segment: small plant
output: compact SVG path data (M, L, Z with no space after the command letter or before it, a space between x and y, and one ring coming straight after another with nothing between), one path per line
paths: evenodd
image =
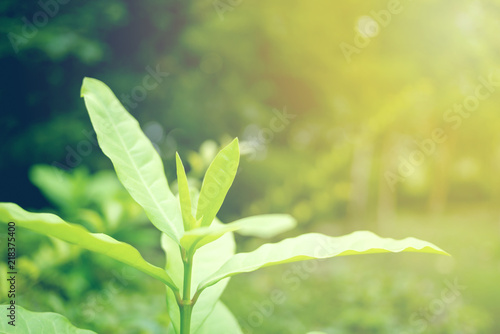
M270 237L291 229L296 225L295 219L288 215L274 214L249 217L226 224L219 222L216 217L236 174L239 163L239 147L237 138L219 152L207 170L199 193L194 189L189 189L186 175L180 156L176 156L178 191L177 198L170 190L164 172L163 163L148 138L143 134L138 123L124 108L109 88L97 79L84 78L82 93L102 151L111 159L119 179L134 199L144 210L152 224L162 232L161 245L167 257L165 270L144 260L140 253L131 245L118 241L105 234L91 233L81 226L67 223L56 215L45 213L31 213L12 203L0 203L0 221L7 223L11 222L34 231L72 243L92 251L106 255L141 271L165 284L167 308L171 323L168 333L189 334L229 333L234 334L242 333L235 318L219 299L227 284L230 277L268 266L291 262L347 255L392 252L418 252L442 254L448 254L430 243L413 238L398 240L380 237L368 231L359 231L340 237L332 237L316 233L305 234L276 243L266 244L251 252L235 254L235 243L233 233L258 237ZM63 316L53 313L34 313L17 306L18 322L14 328L4 321L0 322L0 331L8 333L18 333L39 332L40 328L49 328L42 333L93 333L75 328Z

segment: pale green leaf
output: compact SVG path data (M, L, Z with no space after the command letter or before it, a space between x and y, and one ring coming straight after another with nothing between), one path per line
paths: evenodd
M260 268L285 263L313 259L321 259L339 256L361 254L395 252L413 252L432 253L450 255L431 243L413 238L406 238L402 240L397 240L390 238L382 238L369 231L358 231L347 235L338 237L332 237L316 233L305 234L294 238L290 238L274 244L265 244L252 252L236 254L221 267L217 272L212 275L201 284L202 289L216 283L222 279L241 273L254 271Z
M184 267L179 246L175 241L163 233L161 239L162 248L166 254L166 271L178 288L182 294L183 289L183 273ZM180 312L176 295L172 290L167 288L166 291L166 304L167 310L171 323L171 333L180 333Z
M77 245L94 252L103 254L137 269L161 281L173 289L177 289L170 277L164 270L151 264L143 259L138 250L128 244L116 240L106 234L96 233L91 233L83 227L79 225L69 224L54 214L42 213L33 213L26 211L14 203L0 203L0 222L4 223L13 222L18 226Z
M70 174L56 167L48 165L35 165L30 168L29 175L30 181L37 186L46 198L59 207L66 207L74 197L74 183Z
M148 217L156 227L178 242L183 230L182 219L178 202L169 189L162 161L151 142L143 133L137 121L125 109L108 86L98 80L86 77L83 82L81 93L86 105L102 151L109 157L113 164L119 179L131 195L144 209Z
M217 240L200 248L195 254L193 264L195 268L193 274L191 291L194 293L199 284L213 274L226 262L235 254L236 246L233 233L227 233ZM199 297L193 309L191 326L193 333L200 327L207 317L212 311L223 292L229 282L229 278L220 281L216 284L203 292ZM213 225L220 224L216 218Z
M223 237L199 249L196 253L193 260L192 293L193 295L199 283L220 268L235 252L235 247L234 236L230 233L226 233ZM205 290L199 297L193 309L191 327L193 334L199 328L212 311L220 297L228 282L227 278ZM165 235L162 235L162 248L165 250L167 258L167 272L178 286L180 291L182 291L183 283L183 264L179 247L176 243ZM175 296L171 290L167 289L167 310L171 319L173 328L172 332L179 333L180 323L180 315ZM217 227L220 223L216 220L213 225Z
M221 206L234 180L239 164L239 148L238 139L236 138L227 146L219 152L209 167L205 175L200 192L196 214L196 220L201 220L201 226L210 226Z
M196 224L195 218L193 216L192 211L192 207L189 188L187 179L182 161L178 153L176 153L176 160L177 178L179 197L180 202L183 221L185 231L188 231L194 228Z
M236 225L223 224L225 225L206 227L200 227L190 231L186 232L181 239L181 246L185 249L190 253L199 248L218 239L226 233L231 232L236 230L240 227Z
M212 313L208 317L201 327L197 331L192 333L199 334L211 334L215 333L220 334L243 334L243 333L236 319L229 309L221 302L218 302L215 307Z
M10 305L0 305L0 309L2 310L2 318L0 322L0 333L5 334L63 334L96 334L95 332L88 330L80 329L72 325L69 320L60 314L48 312L31 312L18 305L15 305L15 326L12 326L7 323L12 320L7 315L11 312L6 309L11 306Z
M241 235L265 238L270 238L290 230L296 227L297 222L292 216L285 214L268 214L264 215L258 215L240 219L226 225L236 225L240 227L236 232Z
M227 232L235 232L242 235L268 238L292 229L296 226L296 222L294 218L289 215L283 214L269 214L267 215L260 215L244 218L231 223L207 227L202 227L186 232L181 239L181 244L186 250L193 251L217 239Z

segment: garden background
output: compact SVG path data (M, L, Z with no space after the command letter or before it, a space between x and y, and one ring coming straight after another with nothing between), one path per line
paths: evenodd
M332 333L499 333L500 295L500 62L500 1L427 0L419 1L294 1L203 0L7 1L0 2L0 106L0 201L14 202L29 210L58 212L64 219L135 245L150 262L163 266L159 234L115 179L110 162L99 149L79 91L84 76L94 77L108 84L139 123L162 156L169 181L175 179L175 151L180 151L193 182L200 179L220 146L239 136L243 155L238 175L219 216L224 223L251 214L290 213L299 220L299 227L285 237L315 230L336 236L360 229L369 229L381 235L398 238L411 235L435 243L452 254L452 258L421 254L373 255L281 266L232 279L223 298L247 333L304 333L314 329ZM163 333L168 322L161 284L119 263L19 228L18 235L19 304L33 311L51 311L63 314L77 326L101 333ZM259 242L238 236L239 250L253 250ZM6 281L0 282L0 304L6 300ZM4 246L6 233L1 233L0 242ZM3 258L0 271L7 269Z

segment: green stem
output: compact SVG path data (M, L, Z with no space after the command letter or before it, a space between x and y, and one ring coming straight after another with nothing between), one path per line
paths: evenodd
M184 274L183 290L183 294L182 299L179 306L180 308L180 315L181 319L180 328L180 334L190 334L190 329L192 310L194 303L191 299L191 290L192 270L192 266L193 254L185 254L185 251L183 250Z
M181 331L181 334L190 334L190 326L192 310L192 305L183 305L180 310L181 316L181 323L180 327Z

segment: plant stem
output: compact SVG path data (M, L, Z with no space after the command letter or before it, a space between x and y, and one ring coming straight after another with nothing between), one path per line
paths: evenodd
M182 300L179 306L180 308L180 334L190 334L190 326L191 320L192 310L194 303L191 299L191 290L192 270L192 266L193 254L185 254L185 251L183 251L184 272L183 293Z
M180 310L181 318L181 322L180 326L181 334L190 334L190 326L192 310L192 305L183 305Z

